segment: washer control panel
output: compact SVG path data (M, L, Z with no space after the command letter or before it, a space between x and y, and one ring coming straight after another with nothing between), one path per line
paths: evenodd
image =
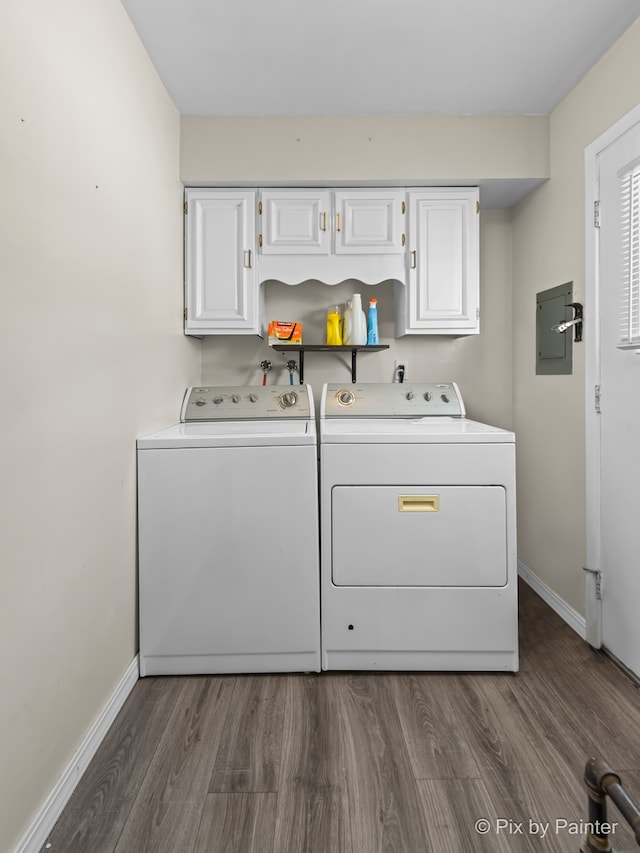
M195 386L187 389L181 409L181 422L236 420L264 420L272 418L285 418L308 419L313 416L312 399L308 386L303 385L289 386L273 386Z
M444 383L394 384L368 383L345 386L330 383L325 386L323 394L321 417L363 417L388 418L457 417L465 417L465 407L459 390L455 382Z

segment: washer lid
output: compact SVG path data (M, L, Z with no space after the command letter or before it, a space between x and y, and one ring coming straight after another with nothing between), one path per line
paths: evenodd
M285 420L273 419L260 421L233 421L181 423L138 439L137 446L139 450L152 449L204 448L211 447L260 447L306 445L316 445L315 420Z
M446 444L515 443L515 433L500 428L463 418L432 417L418 418L344 418L326 419L320 421L320 439L322 444L337 443L342 444L346 443L393 444L421 443Z

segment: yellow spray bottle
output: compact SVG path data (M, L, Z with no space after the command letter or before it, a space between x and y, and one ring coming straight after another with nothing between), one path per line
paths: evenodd
M340 306L334 305L329 308L326 320L326 341L327 345L341 346L343 344L342 323L342 318Z

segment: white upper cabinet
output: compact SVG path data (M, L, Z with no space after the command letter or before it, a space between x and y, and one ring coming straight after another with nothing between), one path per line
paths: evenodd
M337 190L307 189L267 190L261 191L262 254L371 254L402 253L403 213L405 206L405 190L363 189Z
M408 192L409 217L408 272L406 285L397 286L396 335L415 334L436 334L465 335L479 333L479 239L478 188L433 188Z
M263 190L261 194L262 237L261 250L263 254L301 254L328 255L331 250L331 232L332 196L331 192L322 190Z
M332 284L349 279L357 279L371 285L389 279L403 280L405 273L404 257L406 194L404 189L378 189L362 188L334 190L293 188L289 189L263 189L260 194L259 217L259 281L273 279L293 284L312 279Z
M252 190L187 189L185 195L185 333L194 335L215 334L261 334L258 285L255 267L256 255L256 238L255 217L257 192Z
M335 207L335 254L383 254L392 253L401 254L403 250L403 219L405 207L405 193L396 191L362 190L335 191L334 195Z
M469 335L479 333L479 226L477 188L437 188L275 189L186 189L185 194L185 333L193 335L226 334L265 334L263 282L274 280L293 285L310 280L333 284L352 279L368 284L395 280L396 337L409 334Z

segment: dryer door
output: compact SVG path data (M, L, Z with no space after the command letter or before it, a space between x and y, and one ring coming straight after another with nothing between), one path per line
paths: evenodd
M421 488L396 486L335 486L332 491L332 580L336 586L398 587L405 586L428 587L500 587L507 583L506 492L502 486L451 486L427 485Z

